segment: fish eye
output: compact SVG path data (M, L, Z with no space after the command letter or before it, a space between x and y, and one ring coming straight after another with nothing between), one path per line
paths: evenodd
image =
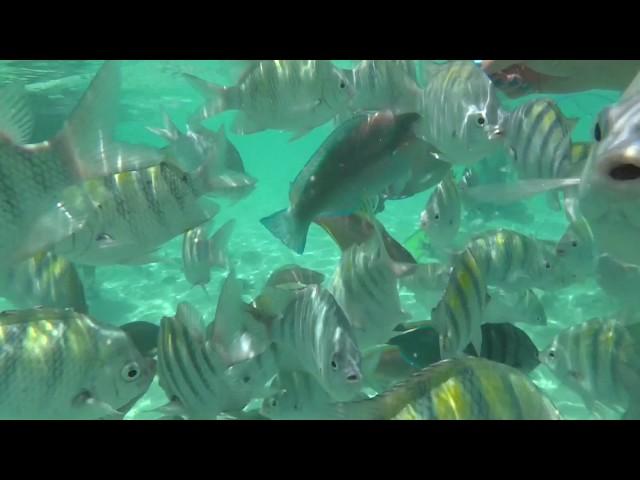
M550 269L551 268L551 264L547 261L545 263L545 267L546 269Z
M485 117L482 115L481 115L477 117L476 121L477 125L481 127L485 125L486 121Z
M345 80L341 80L339 84L339 87L342 89L346 88L346 84Z
M244 376L242 380L245 384L249 383L250 379L250 377L248 376Z
M550 359L555 359L555 354L554 350L550 350L548 353L549 360Z
M435 220L439 220L440 219L440 215L439 214L435 214L434 217Z
M126 381L130 382L136 380L140 375L140 368L136 362L131 362L123 367L121 373L122 378Z
M331 361L331 366L333 370L337 370L338 366L337 367L337 362L334 360Z
M571 243L571 244L573 247L577 247L578 245L578 244L577 240L573 240Z
M594 138L596 142L600 142L602 138L602 134L600 124L600 122L596 123L594 131Z

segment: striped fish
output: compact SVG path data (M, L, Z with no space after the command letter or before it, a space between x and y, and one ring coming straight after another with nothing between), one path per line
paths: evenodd
M467 247L475 257L488 285L502 288L506 290L516 290L533 287L545 290L555 288L565 280L563 269L559 267L553 251L545 244L518 232L507 229L499 229L486 232L472 239Z
M199 203L200 197L219 188L220 184L226 184L228 177L222 178L209 169L210 165L205 163L195 173L186 173L162 156L160 162L153 166L120 173L110 176L85 182L84 187L97 206L83 227L77 232L55 246L54 251L77 263L93 265L102 265L133 262L149 254L166 242L210 220L220 208L214 203ZM154 156L159 159L157 151L144 147L124 147L126 155ZM246 177L247 182L253 181Z
M628 415L637 416L640 403L640 350L638 346L639 324L627 325L615 318L596 318L580 324L571 326L557 334L549 346L540 353L540 359L555 375L560 381L580 395L587 408L598 415L603 413L602 406L626 409Z
M39 306L65 308L69 307L80 313L88 313L84 289L80 276L72 263L50 252L41 252L30 259L20 262L0 273L0 295L6 297L16 308L29 308Z
M271 340L277 345L280 370L295 370L304 371L312 375L335 400L349 399L358 394L362 385L361 354L352 328L345 314L330 292L318 285L309 285L288 306L282 315L270 319L268 328Z
M594 129L595 144L581 177L577 203L579 211L585 216L592 229L596 245L601 253L611 255L621 262L640 265L640 253L636 240L640 232L640 197L638 193L638 180L640 176L640 137L637 132L640 122L640 75L639 73L617 103L608 107L601 111Z
M375 233L365 243L353 245L342 254L340 264L335 274L332 286L332 292L346 315L361 348L367 348L387 341L396 325L411 317L402 310L398 289L398 278L412 271L415 265L396 262L391 259L386 248L380 231L376 229Z
M184 236L182 252L183 264L185 276L191 285L200 285L204 286L209 283L211 268L226 268L229 264L227 249L229 240L235 226L235 219L231 219L216 231L210 238L206 238L206 229L203 227L197 227L186 232Z
M301 371L288 371L279 373L277 378L278 392L263 399L260 413L273 420L301 420L322 419L326 417L333 399L322 387L312 374Z
M265 284L265 287L287 287L291 285L301 288L307 285L311 285L313 284L320 285L325 281L325 275L319 272L292 264L290 265L286 265L275 270L271 273Z
M505 143L520 178L564 178L569 174L571 159L572 144L571 135L579 119L566 118L553 100L545 99L534 99L519 106L511 113L505 123Z
M355 92L349 105L352 111L392 110L396 112L408 112L415 108L420 93L417 77L416 62L409 60L363 60L352 70L343 70L344 74L348 77Z
M312 129L325 123L346 109L354 91L349 79L328 60L261 60L252 62L235 86L225 87L210 83L192 75L185 74L186 79L206 98L205 105L192 117L191 123L200 121L228 110L240 110L232 126L233 133L244 135L258 132L269 129L282 130L293 132L295 138L301 137Z
M433 145L442 152L444 159L454 164L472 164L484 157L500 149L503 135L500 126L502 114L499 100L494 86L481 68L470 61L455 61L442 65L428 66L430 79L420 98L418 111L423 117L420 130L422 138Z
M335 404L335 417L344 419L401 420L541 420L561 419L559 413L553 404L524 373L509 366L476 357L463 357L441 361L418 372L391 389L375 397L360 401Z
M526 333L517 327L508 323L498 324L488 324L481 325L483 338L482 349L479 354L472 345L468 345L464 353L471 356L478 356L516 368L524 373L529 373L539 365L539 354L538 349ZM439 349L439 337L437 331L431 326L426 325L407 331L391 339L389 343L400 348L403 359L415 368L424 368L441 360Z
M165 317L161 319L158 350L158 369L159 383L170 400L169 404L159 409L165 413L178 414L194 419L214 419L223 412L233 412L241 410L254 398L266 394L267 390L266 385L276 372L275 357L270 349L231 365L220 353L219 345L207 336L200 314L194 307L186 303L180 303L174 317Z
M455 260L449 279L448 284L440 301L431 313L431 319L440 336L440 351L443 359L460 354L469 343L473 344L477 351L481 351L482 345L482 335L481 324L488 297L486 278L485 274L471 249L467 248Z
M461 201L453 173L450 171L438 185L435 190L431 195L420 217L420 226L427 235L432 245L436 248L440 249L450 247L459 230L460 226L462 210Z
M122 418L138 399L145 394L155 376L155 365L151 359L143 357L127 334L119 328L99 323L87 316L68 309L41 308L0 312L0 419L83 419Z

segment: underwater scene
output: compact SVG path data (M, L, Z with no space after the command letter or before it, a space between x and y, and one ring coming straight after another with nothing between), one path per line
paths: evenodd
M144 60L104 61L0 60L0 419L267 420L381 420L400 419L537 420L640 419L640 61L576 60Z

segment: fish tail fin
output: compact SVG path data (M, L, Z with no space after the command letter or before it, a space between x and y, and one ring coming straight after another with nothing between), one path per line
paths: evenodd
M295 219L289 210L282 210L260 220L260 221L275 237L279 239L288 247L299 254L303 254L305 248L308 229L309 225Z
M238 105L237 96L237 87L226 87L211 83L191 74L184 74L184 76L191 86L204 96L205 100L205 104L200 109L189 121L189 123L201 121L214 116L227 110L236 109Z

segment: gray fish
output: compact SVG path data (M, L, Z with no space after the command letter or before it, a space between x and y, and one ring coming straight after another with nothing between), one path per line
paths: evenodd
M412 271L416 264L396 262L390 258L380 232L377 228L374 234L365 243L353 245L343 253L332 284L332 292L346 315L361 348L368 348L384 342L391 336L395 325L407 320L411 316L402 310L398 290L398 278Z
M418 112L422 115L420 133L422 138L433 145L444 155L444 159L454 164L472 164L501 148L503 133L500 126L503 114L501 110L495 87L481 68L470 61L454 61L443 65L428 65L429 81L421 96Z
M229 264L227 246L235 225L235 219L231 219L216 231L210 238L206 238L206 229L203 227L198 227L185 233L184 237L182 253L183 263L185 275L188 281L193 285L200 285L204 286L210 282L210 272L212 268L226 268Z
M4 272L0 273L0 295L5 297L18 308L28 308L40 306L48 307L71 308L77 312L86 314L88 311L83 284L77 270L72 263L50 252L41 252L33 257L7 268Z
M268 330L271 340L277 345L280 370L293 370L304 371L312 375L335 400L355 398L362 386L361 355L353 330L347 318L331 293L317 285L310 285L303 290L288 306L282 315L268 319L263 319L268 325Z
M328 60L261 60L252 62L235 86L225 87L210 83L192 75L184 74L195 88L205 96L206 103L192 120L199 121L229 110L239 110L232 129L235 133L245 135L269 129L284 130L294 132L294 138L299 138L314 128L325 123L346 109L353 94L353 89L347 77Z
M430 242L437 249L450 248L454 239L459 231L461 221L462 209L460 196L458 192L453 173L450 171L439 184L431 195L420 217L420 226L427 235Z
M79 419L122 418L133 405L148 389L155 374L155 365L152 359L143 356L126 333L117 327L100 324L87 316L70 310L42 308L16 311L7 311L0 314L0 336L2 340L0 348L0 384L0 417L6 419Z
M551 369L560 381L580 395L587 408L598 415L603 415L603 406L611 408L621 408L626 410L625 418L637 418L640 411L640 360L638 344L639 324L627 325L615 318L596 318L580 324L572 326L558 333L549 346L540 353L540 361Z
M396 115L387 111L360 115L349 120L336 129L324 142L292 183L290 193L290 207L262 219L261 223L287 246L299 254L303 254L309 225L317 218L323 216L345 216L360 210L363 202L380 194L386 187L410 174L408 157L402 154L402 149L413 142L415 137L411 129L420 116L412 113Z
M585 278L593 274L596 260L596 248L591 228L585 217L580 216L568 226L566 231L557 244L555 249L557 257L560 263L577 279Z

